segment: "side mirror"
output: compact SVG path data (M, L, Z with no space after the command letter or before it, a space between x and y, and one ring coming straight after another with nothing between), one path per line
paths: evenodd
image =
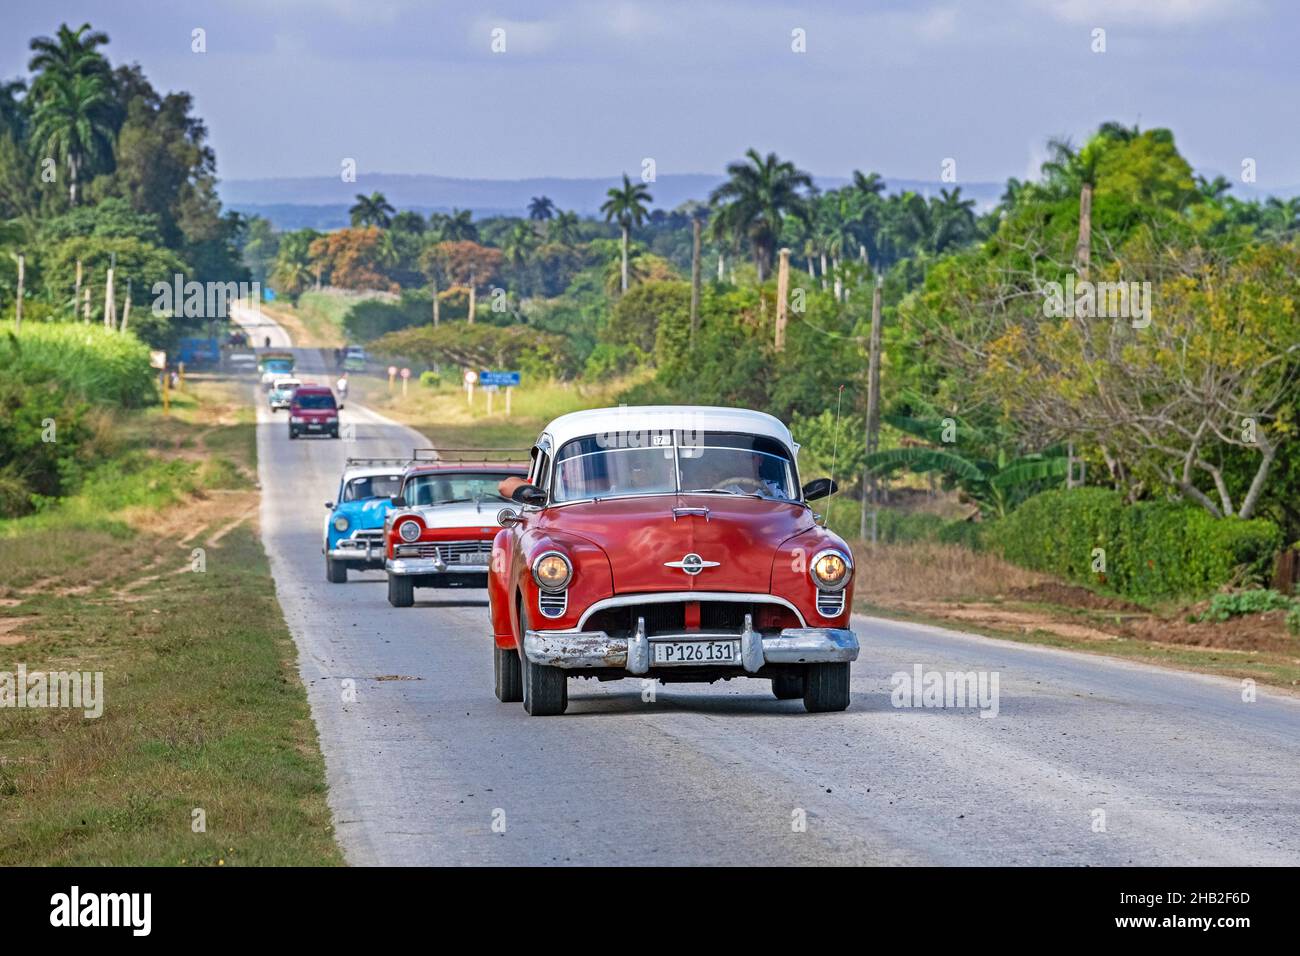
M546 500L545 491L533 484L522 484L512 492L511 499L521 504L535 506L543 505Z
M496 518L498 524L505 527L521 523L523 520L519 513L509 508L503 508L497 513Z
M837 483L829 478L820 478L809 482L803 486L802 490L805 501L811 501L827 497L838 490Z
M324 507L328 510L332 510L334 507L334 502L326 502Z
M391 505L398 508L404 508L408 506L404 497L400 495L396 496L393 496L390 500Z

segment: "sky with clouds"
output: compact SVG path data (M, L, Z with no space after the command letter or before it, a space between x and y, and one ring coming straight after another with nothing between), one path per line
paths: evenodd
M956 159L958 181L999 181L1035 171L1049 135L1080 137L1105 119L1170 128L1196 168L1237 177L1244 157L1256 159L1260 188L1300 184L1300 140L1295 121L1300 101L1300 4L1287 0L812 0L801 3L754 0L217 0L179 3L156 0L5 0L0 19L0 79L25 74L28 37L87 20L110 35L113 62L137 61L159 88L190 90L210 131L223 179L337 174L342 157L355 157L362 171L492 178L613 175L654 157L658 172L716 172L750 145L788 157L815 174L841 176L866 168L902 178L938 179L943 160ZM206 30L206 54L190 51L194 28ZM492 52L493 30L505 30L505 53ZM792 51L794 30L804 30L806 53ZM1105 53L1093 52L1095 29L1105 30Z

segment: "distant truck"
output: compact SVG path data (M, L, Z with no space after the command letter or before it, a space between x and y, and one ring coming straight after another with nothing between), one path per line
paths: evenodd
M294 355L290 352L268 352L259 354L258 367L262 386L267 389L271 388L276 379L291 378L294 370L295 360Z
M178 360L188 367L219 364L221 359L220 345L217 338L204 338L190 337L181 339L179 343Z

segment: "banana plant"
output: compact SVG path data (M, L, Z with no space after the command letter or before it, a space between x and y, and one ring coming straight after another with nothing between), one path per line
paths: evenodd
M867 456L865 465L873 474L880 475L899 469L905 469L917 473L938 473L946 477L980 505L982 512L1002 517L1023 497L1024 491L1041 482L1066 478L1070 461L1056 446L1040 452L1012 458L1000 447L992 459L964 454L953 448L935 447L942 444L950 423L888 414L883 420L897 429L929 442L932 446L907 446L875 452ZM962 425L963 438L988 439L987 431Z

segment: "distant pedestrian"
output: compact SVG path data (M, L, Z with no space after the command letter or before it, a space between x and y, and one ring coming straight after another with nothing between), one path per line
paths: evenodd
M336 383L336 388L340 401L344 400L347 396L349 383L346 370Z

